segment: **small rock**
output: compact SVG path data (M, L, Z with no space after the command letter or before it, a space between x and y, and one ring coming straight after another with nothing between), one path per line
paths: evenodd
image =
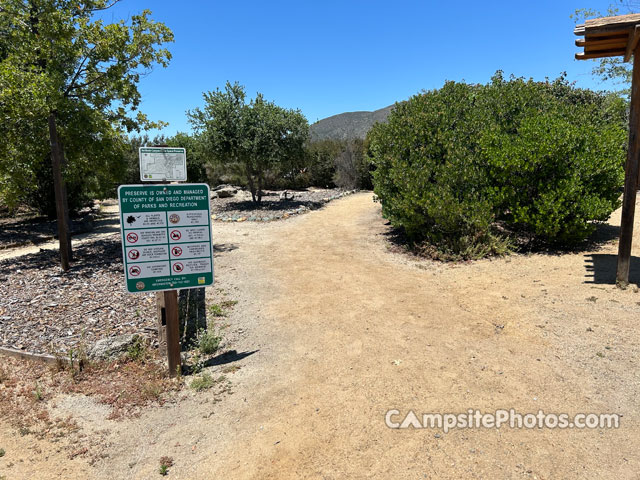
M105 338L97 341L89 351L89 357L96 359L100 358L101 359L113 358L128 352L126 351L138 341L139 335L135 334L124 334L113 337Z
M216 193L218 198L229 198L235 196L238 191L235 187L223 185L215 188L214 191Z

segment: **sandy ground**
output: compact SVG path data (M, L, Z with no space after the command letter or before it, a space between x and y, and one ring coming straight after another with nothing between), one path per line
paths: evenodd
M515 478L640 478L639 380L638 373L640 294L635 287L623 291L614 287L616 243L611 241L595 251L557 255L526 255L454 265L422 261L388 251L385 233L388 229L370 193L360 193L332 203L326 208L282 223L215 225L217 286L239 302L228 322L227 340L239 353L230 364L242 367L230 376L233 394L220 399L209 393L184 392L177 401L145 412L140 418L122 421L105 420L108 412L88 399L67 397L57 399L52 412L76 417L92 449L101 451L90 468L84 456L70 460L67 452L40 444L33 450L31 436L22 437L0 425L0 445L8 451L0 461L0 474L12 478L156 478L161 455L175 459L168 478L185 479L311 479L374 478L378 479ZM421 413L459 413L474 409L490 412L511 407L522 413L617 413L623 415L620 429L459 429L445 433L437 429L389 429L383 420L388 409ZM640 282L640 262L633 258L632 282ZM615 213L610 224L619 225L619 212ZM229 364L212 367L216 372Z

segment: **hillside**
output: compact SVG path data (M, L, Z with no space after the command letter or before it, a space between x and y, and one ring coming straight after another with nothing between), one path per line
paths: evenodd
M332 116L321 120L311 125L311 136L312 140L323 140L327 139L340 140L352 139L357 138L364 139L368 131L376 122L385 122L394 105L386 107L375 111L368 111L348 112Z

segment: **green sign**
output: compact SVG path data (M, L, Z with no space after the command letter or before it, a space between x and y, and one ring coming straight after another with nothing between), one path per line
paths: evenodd
M213 256L211 230L210 195L209 188L207 184L172 184L168 185L124 185L119 187L118 192L120 210L123 253L127 291L133 293L202 287L213 284Z

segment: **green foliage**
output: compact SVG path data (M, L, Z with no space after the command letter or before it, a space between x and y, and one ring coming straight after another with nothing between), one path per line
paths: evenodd
M55 121L65 154L63 172L71 199L70 206L76 209L85 204L88 198L113 194L113 188L124 173L125 132L157 126L138 110L141 98L137 85L141 75L157 64L166 66L170 58L169 52L158 47L174 38L171 32L164 24L151 21L149 10L131 17L130 21L107 24L94 18L95 11L108 9L111 3L106 0L81 1L77 0L5 0L0 8L0 113L0 136L4 139L0 146L0 196L11 208L23 203L35 205L45 213L50 213L50 182L46 178L50 151L47 119L51 116Z
M491 123L497 123L499 128L484 130L479 140L483 159L487 166L494 206L499 212L498 218L513 228L551 244L572 245L586 238L594 229L594 221L605 221L619 205L618 199L623 179L624 148L626 140L625 103L613 95L606 96L585 90L573 89L562 78L546 85L517 79L506 82L497 75L491 86L486 91Z
M187 114L206 152L211 155L212 162L219 164L240 167L250 189L254 202L260 202L269 171L278 171L289 176L299 169L304 156L304 145L309 135L308 122L300 111L285 109L265 100L260 93L247 103L244 88L237 83L233 84L227 82L224 92L219 89L204 94L205 105L202 110L197 108Z
M225 316L225 312L222 306L217 304L213 304L209 306L209 310L212 316L219 317Z
M171 137L166 140L166 144L170 147L181 147L186 149L187 157L187 181L193 183L206 183L208 179L207 176L207 166L208 160L207 153L198 137L189 135L179 131L175 136Z
M203 329L198 332L196 340L197 346L201 354L207 355L215 353L218 349L223 338L217 335L213 330L205 330Z
M382 203L383 213L393 224L404 229L411 241L429 245L437 250L440 257L471 258L505 252L505 230L550 244L571 245L585 238L594 229L593 222L605 220L618 205L619 189L622 183L625 139L625 103L617 97L574 88L561 77L553 82L536 82L513 78L506 82L500 72L486 86L449 82L439 90L422 93L397 106L389 118L389 124L377 124L369 134L369 151L374 167L374 190Z
M211 375L207 372L203 372L200 376L193 379L190 385L191 388L198 392L211 388L215 383L215 381Z
M359 139L347 140L331 140L327 139L309 143L307 150L307 161L306 172L308 172L308 185L327 188L336 186L349 189L372 189L370 162L366 154L367 146L365 141Z
M169 467L173 466L174 462L172 457L164 456L160 458L159 474L162 476L167 476L169 472Z
M126 356L129 360L134 361L141 361L146 359L149 355L147 345L143 337L139 336L134 339L133 344L128 347Z

